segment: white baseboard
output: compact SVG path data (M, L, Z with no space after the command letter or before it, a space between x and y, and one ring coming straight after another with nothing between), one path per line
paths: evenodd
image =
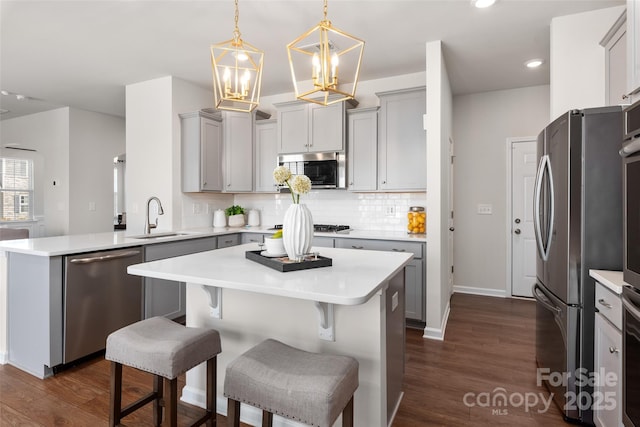
M0 365L3 365L8 363L8 352L0 352Z
M425 327L424 331L423 338L444 341L445 332L446 330L446 326L450 312L450 302L448 302L445 311L440 328Z
M203 408L206 408L206 398L204 390L189 386L185 386L182 391L181 401ZM261 425L262 415L262 410L249 405L241 404L241 422L256 426ZM306 425L274 415L273 422L273 427L306 427ZM227 399L222 396L218 395L216 401L217 413L227 416Z
M453 293L458 293L471 294L485 296L498 297L505 298L509 296L505 290L490 289L474 287L462 286L453 286Z

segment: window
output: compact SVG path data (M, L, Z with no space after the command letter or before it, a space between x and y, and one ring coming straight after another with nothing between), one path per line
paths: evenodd
M29 220L33 219L33 189L34 185L33 174L33 161L28 159L6 158L0 158L1 163L0 178L0 199L2 216L0 221L16 221Z

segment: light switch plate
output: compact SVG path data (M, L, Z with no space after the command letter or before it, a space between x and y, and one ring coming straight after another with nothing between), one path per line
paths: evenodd
M491 215L492 213L492 205L490 204L478 204L477 209L477 213L481 215Z

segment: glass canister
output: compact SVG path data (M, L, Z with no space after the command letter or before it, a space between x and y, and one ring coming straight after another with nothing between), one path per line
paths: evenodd
M407 225L407 229L409 234L422 234L426 232L426 215L425 208L420 206L411 206L407 215L408 222Z

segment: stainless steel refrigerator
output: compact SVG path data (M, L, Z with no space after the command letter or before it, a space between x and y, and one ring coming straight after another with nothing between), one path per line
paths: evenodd
M546 385L566 419L592 424L592 387L594 328L595 300L595 281L589 275L589 269L622 270L622 177L619 151L622 139L622 119L621 106L569 111L556 119L538 135L538 168L534 191L534 220L537 248L537 279L532 291L536 301L536 343L537 379Z

